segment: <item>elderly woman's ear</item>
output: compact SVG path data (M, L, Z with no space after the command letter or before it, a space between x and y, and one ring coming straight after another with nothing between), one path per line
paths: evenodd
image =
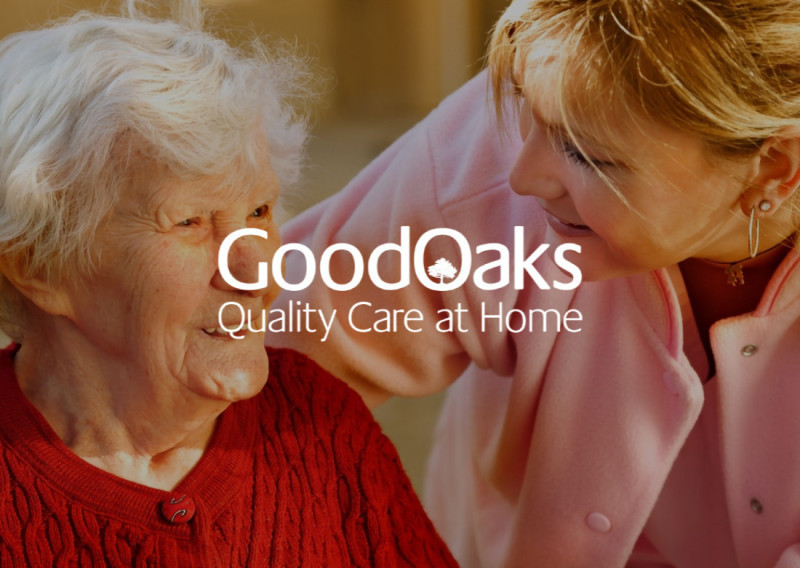
M42 276L31 273L20 257L11 258L5 257L0 259L0 271L15 289L31 303L39 309L51 315L68 315L72 313L70 300L64 285L55 284Z
M743 195L740 204L743 212L748 216L754 208L758 217L769 215L780 207L785 201L793 199L800 184L800 129L785 129L775 136L769 138L762 145L758 153L753 159L753 173L748 184L748 189Z

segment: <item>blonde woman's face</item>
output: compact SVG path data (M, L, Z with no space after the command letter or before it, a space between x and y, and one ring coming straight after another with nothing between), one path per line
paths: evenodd
M655 122L625 132L614 150L580 140L574 143L566 133L550 73L538 71L536 85L521 83L519 126L522 147L510 176L510 185L516 193L535 197L547 214L549 242L553 245L572 242L582 246L579 263L585 280L597 280L665 267L693 256L731 263L747 256L747 220L741 211L740 200L751 165L744 161L723 163L709 159L707 150L701 140Z

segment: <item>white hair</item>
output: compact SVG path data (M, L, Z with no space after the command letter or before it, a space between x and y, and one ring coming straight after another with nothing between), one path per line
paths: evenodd
M49 279L92 266L86 247L101 220L109 213L127 179L131 165L125 160L133 148L181 177L235 173L242 181L263 167L265 139L270 165L283 186L298 181L308 123L294 108L307 97L310 74L305 61L285 48L275 50L256 41L246 53L202 31L203 17L197 0L175 1L171 20L146 16L134 0L128 0L123 17L113 17L83 12L41 30L18 33L0 41L0 256L7 262L21 262L30 273ZM0 294L0 326L14 337L20 298L4 277Z

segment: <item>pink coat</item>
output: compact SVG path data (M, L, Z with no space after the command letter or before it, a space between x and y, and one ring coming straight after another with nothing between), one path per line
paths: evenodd
M469 283L451 292L434 292L416 283L389 293L367 283L350 292L332 292L318 282L304 293L282 294L275 308L299 301L341 316L356 302L369 300L374 308L419 308L433 322L440 308L465 308L464 332L443 333L428 325L422 332L358 333L342 318L327 337L305 333L272 334L267 341L297 347L352 384L372 403L389 394L422 395L451 386L442 414L429 470L426 501L431 516L463 567L544 567L683 566L800 567L800 256L793 250L780 267L755 312L719 322L711 329L718 376L704 386L695 369L705 365L678 271L673 268L614 280L581 284L576 291L541 290L535 286L484 291ZM513 243L513 226L524 225L529 253L543 241L544 222L535 200L512 194L506 179L520 141L498 136L484 73L466 85L371 164L338 195L307 212L286 227L285 241L303 241L318 253L334 242L353 243L367 256L378 244L398 241L401 225L410 226L412 244L427 229L446 226L462 232L473 246L493 242ZM580 333L553 330L516 333L480 328L481 309L497 311L502 308L579 310L583 316ZM425 259L459 257L451 241L435 239ZM546 258L535 264L547 281L565 280L563 273ZM297 281L298 265L288 262L289 281ZM389 256L381 266L387 273L396 269Z

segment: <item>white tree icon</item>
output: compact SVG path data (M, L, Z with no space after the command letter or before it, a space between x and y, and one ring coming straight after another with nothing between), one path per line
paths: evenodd
M453 279L456 275L458 271L446 258L439 258L434 264L430 265L427 269L429 275L434 278L439 278L439 283L442 284L444 278Z

